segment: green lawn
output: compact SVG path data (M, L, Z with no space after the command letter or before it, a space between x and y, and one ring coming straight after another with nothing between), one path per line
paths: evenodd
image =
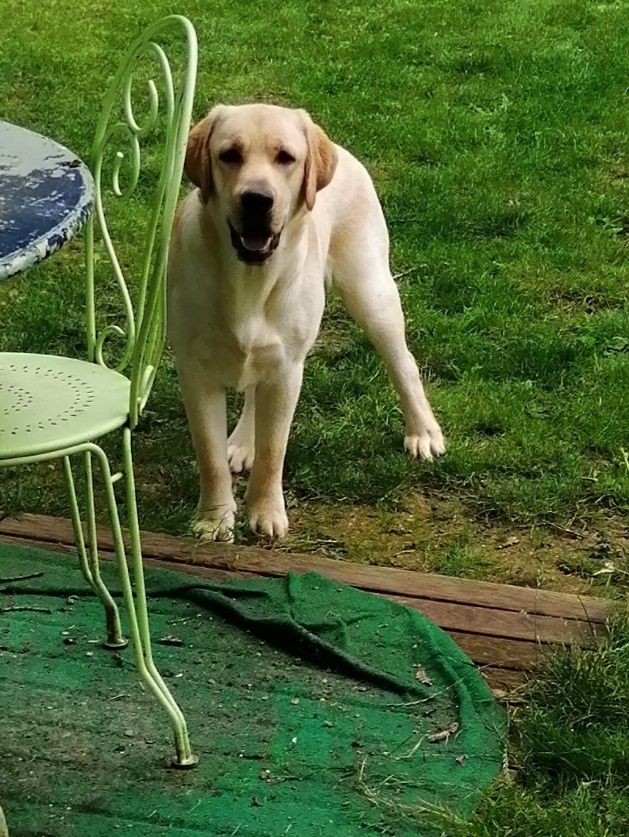
M629 623L614 626L609 642L594 650L560 655L550 662L544 676L532 685L526 695L526 703L512 711L511 781L507 781L490 796L473 822L443 830L442 837L598 837L620 837L629 833L629 716L627 709L629 674Z
M593 508L621 509L629 497L629 342L627 240L629 18L627 3L524 1L343 3L231 4L182 0L180 7L196 24L202 52L195 112L201 116L212 102L263 98L307 107L335 139L363 158L375 178L391 228L394 268L400 279L411 344L423 367L433 402L449 438L449 455L431 467L408 462L402 453L400 412L379 362L361 334L332 302L322 341L310 361L288 456L287 485L297 497L372 504L435 488L465 495L472 511L525 522L588 516ZM133 32L173 6L163 2L5 2L0 47L2 116L55 137L86 156L103 85ZM1 286L2 348L82 352L80 251L78 242L25 278ZM171 362L167 363L138 440L144 520L149 527L177 529L186 526L195 502L196 477ZM48 479L4 483L3 502L57 512L63 509L59 484L51 474ZM133 253L145 208L141 194L127 212L123 251Z
M293 504L293 545L323 549L352 559L424 567L451 573L561 587L562 572L586 587L606 557L623 580L621 523L629 501L629 209L629 3L624 0L439 0L235 2L181 0L178 7L197 27L201 50L196 115L201 116L213 102L263 99L307 108L335 139L363 159L374 176L390 225L394 265L406 310L410 342L422 366L433 404L449 437L449 454L433 466L407 462L402 452L402 420L380 364L363 338L332 300L320 343L310 360L288 454L287 487ZM448 826L444 833L470 837L613 837L629 832L629 734L626 715L629 635L621 630L608 647L557 663L515 720L518 781L496 792L472 826ZM176 7L161 0L3 0L0 34L0 116L48 134L86 157L105 82L135 31ZM172 363L168 356L136 441L142 523L147 529L185 530L196 503L197 479ZM0 286L0 349L83 352L81 243L77 240L36 270ZM67 515L60 470L44 464L27 472L0 472L0 507ZM141 189L118 219L123 257L131 263L141 241L147 190ZM562 540L547 567L540 551L556 531L544 523L576 531L582 545L588 525L598 529L587 555ZM531 568L516 551L511 531L538 556ZM353 530L375 532L365 546L348 531ZM511 548L489 554L501 539ZM509 568L522 559L521 575Z

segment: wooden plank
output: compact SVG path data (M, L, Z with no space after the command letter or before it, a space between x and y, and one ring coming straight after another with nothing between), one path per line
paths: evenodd
M148 557L144 557L144 565L203 578L213 581L229 582L235 580L249 580L256 577L254 574L246 572L240 573L207 567L182 564ZM57 541L44 541L5 534L0 531L0 543L5 543L42 549L76 557L76 550L74 544L68 544ZM102 561L115 562L115 554L108 550L102 549L99 554Z
M10 535L0 532L0 543L13 544L17 546L28 547L53 551L69 555L76 555L76 550L74 546L65 543L44 541L38 539L34 537L26 537Z
M480 672L487 682L495 696L499 699L508 699L510 694L521 689L526 682L526 673L497 667L480 668Z
M520 613L446 602L384 594L388 598L422 613L445 628L464 631L469 633L523 640L536 643L580 644L585 645L592 644L597 635L604 635L606 629L599 623L590 623L533 614Z
M471 659L478 663L516 670L528 670L536 666L543 655L543 645L521 640L512 640L479 634L467 633L457 628L453 629L440 625L445 628ZM148 557L144 559L147 566L168 570L173 570L212 581L231 581L237 579L246 580L255 577L252 573L239 573L196 565L187 565ZM11 536L1 533L0 539L5 542L23 546L27 545L40 548L44 546L48 549L68 555L74 554L74 546L52 542L43 543L39 541ZM114 554L103 550L100 558L109 561L114 561Z
M0 511L0 533L15 537L29 539L43 543L56 543L70 545L74 543L72 526L70 519L24 513L17 516L3 516ZM99 526L98 533L103 543L112 541L111 535L105 527Z
M289 572L319 572L332 579L374 592L463 604L484 608L588 622L605 622L610 616L613 604L590 596L578 596L534 589L452 578L400 569L364 566L322 557L254 547L241 547L219 544L201 544L193 540L167 535L144 532L142 538L144 554L156 558L238 572L247 572L267 576L282 576ZM35 537L44 541L72 543L72 530L69 520L25 514L18 517L8 517L0 521L0 532L16 536ZM103 546L109 550L113 547L111 535L107 529L100 528L99 535Z
M172 571L206 579L210 581L227 582L238 580L251 580L256 577L263 578L247 572L236 572L213 568L194 565L189 565L167 561L150 557L144 557L145 566ZM114 553L103 553L103 558L110 560L115 560Z
M536 668L554 646L542 646L534 643L521 640L512 640L467 633L457 630L445 629L467 655L479 665L488 665L516 671L526 671Z
M486 636L528 641L533 643L590 644L596 637L600 624L576 620L569 620L558 617L495 609L473 605L416 597L401 596L381 593L392 600L419 611L445 629ZM193 564L182 563L180 554L173 562L181 569L191 566L207 568L215 573L221 571L228 577L244 577L248 574L253 575L248 568L243 572L238 561L222 562L222 566L216 566L214 559L209 566L198 561L200 550L186 554L193 559ZM48 527L45 531L47 538L56 533L60 540L71 540L71 526L68 532L69 523L64 530L58 525L59 521L53 519L52 533ZM108 550L112 547L111 538L102 537ZM359 586L351 576L350 581ZM4 533L0 522L0 533ZM264 555L271 555L270 551L266 551ZM190 544L184 541L184 548ZM216 574L208 577L219 578ZM49 540L51 544L59 541Z

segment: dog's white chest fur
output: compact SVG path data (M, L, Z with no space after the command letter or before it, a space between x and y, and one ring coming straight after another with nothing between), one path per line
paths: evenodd
M263 379L275 368L280 364L284 362L285 356L282 337L272 323L265 316L258 314L236 324L236 328L232 332L232 345L234 350L232 358L231 371L232 380L228 384L241 391Z

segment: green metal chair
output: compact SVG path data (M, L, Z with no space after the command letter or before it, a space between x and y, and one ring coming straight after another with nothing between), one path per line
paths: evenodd
M189 767L195 765L184 717L153 662L132 461L132 435L150 393L165 342L165 279L170 232L178 198L196 81L197 47L195 31L186 18L172 14L145 30L130 47L108 89L93 143L92 168L95 186L94 214L86 225L87 361L36 354L0 353L0 465L9 466L61 459L67 484L78 556L83 574L105 608L107 648L125 647L117 606L100 575L94 492L94 463L99 471L104 487L135 659L141 679L166 711L173 727L176 750L175 767ZM104 209L105 186L103 171L113 151L111 187L112 199L130 197L140 180L141 142L160 133L164 150L133 292L127 284L114 249ZM125 309L126 328L108 324L97 330L95 226L98 232ZM147 61L158 63L160 86L148 79L148 107L143 119L137 122L133 106L133 73ZM114 430L122 433L122 470L113 474L107 455L97 441ZM127 508L132 586L117 505L116 482L123 482ZM87 538L83 530L71 460L82 462L85 477ZM183 35L184 53L178 73L173 73L166 53L158 41L170 44ZM104 358L105 342L115 334L122 345L116 368L109 368ZM123 164L128 180L123 189L121 170Z

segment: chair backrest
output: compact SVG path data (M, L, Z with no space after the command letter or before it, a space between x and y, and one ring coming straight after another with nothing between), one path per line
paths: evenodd
M94 212L86 227L87 321L87 347L89 360L107 366L103 353L105 342L114 334L123 342L114 369L129 376L131 382L129 412L131 427L135 426L150 393L165 342L166 274L170 233L178 198L191 119L197 67L197 41L194 29L188 19L172 14L146 29L128 50L108 88L95 134L91 163L95 186ZM143 145L148 144L147 154L152 154L157 135L162 145L161 160L155 186L151 190L152 202L140 250L133 261L140 266L129 285L114 247L104 208L105 193L113 193L112 200L130 198L139 183ZM97 328L95 275L98 256L95 246L95 232L100 234L108 262L122 299L124 323L122 327L109 323ZM143 69L148 59L157 64L159 85L147 78L148 95L143 118L137 121L133 101L133 76L141 64ZM174 73L162 41L172 46L173 36L183 36L183 54Z

